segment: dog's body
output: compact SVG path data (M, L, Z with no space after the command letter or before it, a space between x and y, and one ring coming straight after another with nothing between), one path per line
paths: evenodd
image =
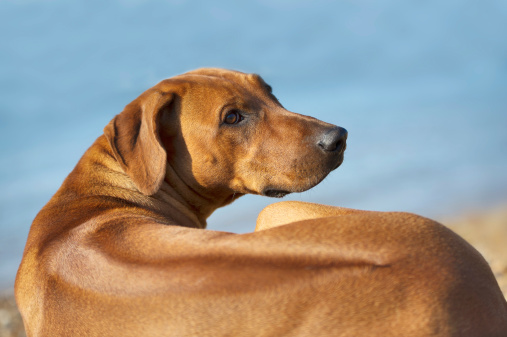
M488 265L472 247L446 228L432 221L411 214L368 212L290 201L271 205L259 215L256 232L242 235L204 230L206 219L214 210L247 193L278 196L311 188L342 163L347 131L312 118L285 111L259 76L206 68L167 80L142 94L105 128L105 135L99 137L33 223L16 281L16 297L29 336L435 336L505 336L507 332L507 305Z

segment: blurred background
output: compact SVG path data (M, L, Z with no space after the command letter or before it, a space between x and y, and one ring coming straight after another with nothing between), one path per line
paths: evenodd
M82 0L0 0L0 248L0 289L12 287L31 221L53 194L84 152L101 133L104 126L132 100L162 79L199 67L222 67L261 74L287 109L345 127L349 132L348 147L343 165L318 186L310 191L285 198L363 209L408 211L439 219L459 214L507 204L507 2L502 0L351 1L301 0L214 1ZM209 228L242 233L254 230L256 216L263 207L277 200L255 196L245 196L232 205L218 211L208 220Z

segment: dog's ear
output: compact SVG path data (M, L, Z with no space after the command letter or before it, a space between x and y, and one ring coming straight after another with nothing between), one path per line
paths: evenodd
M146 195L153 195L159 190L166 173L167 154L161 142L159 131L160 120L162 111L171 104L173 94L165 93L155 90L149 90L131 103L105 127L104 133L110 144L116 158L125 172L132 180L140 192Z

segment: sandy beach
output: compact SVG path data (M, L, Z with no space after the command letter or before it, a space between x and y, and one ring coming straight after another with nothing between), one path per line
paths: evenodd
M490 265L504 295L507 299L507 205L494 208L486 212L477 212L468 214L468 215L441 220L440 221L460 235L470 243L483 255Z
M483 255L490 265L506 298L507 295L507 205L491 209L487 211L475 212L466 215L451 217L439 220L464 238L474 246ZM0 337L12 337L25 336L21 318L17 310L11 289L0 292Z

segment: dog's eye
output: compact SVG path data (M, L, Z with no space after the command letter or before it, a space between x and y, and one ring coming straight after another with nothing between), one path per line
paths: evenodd
M240 122L244 119L242 115L236 110L231 110L233 111L228 112L224 120L225 123L228 124L236 124Z

